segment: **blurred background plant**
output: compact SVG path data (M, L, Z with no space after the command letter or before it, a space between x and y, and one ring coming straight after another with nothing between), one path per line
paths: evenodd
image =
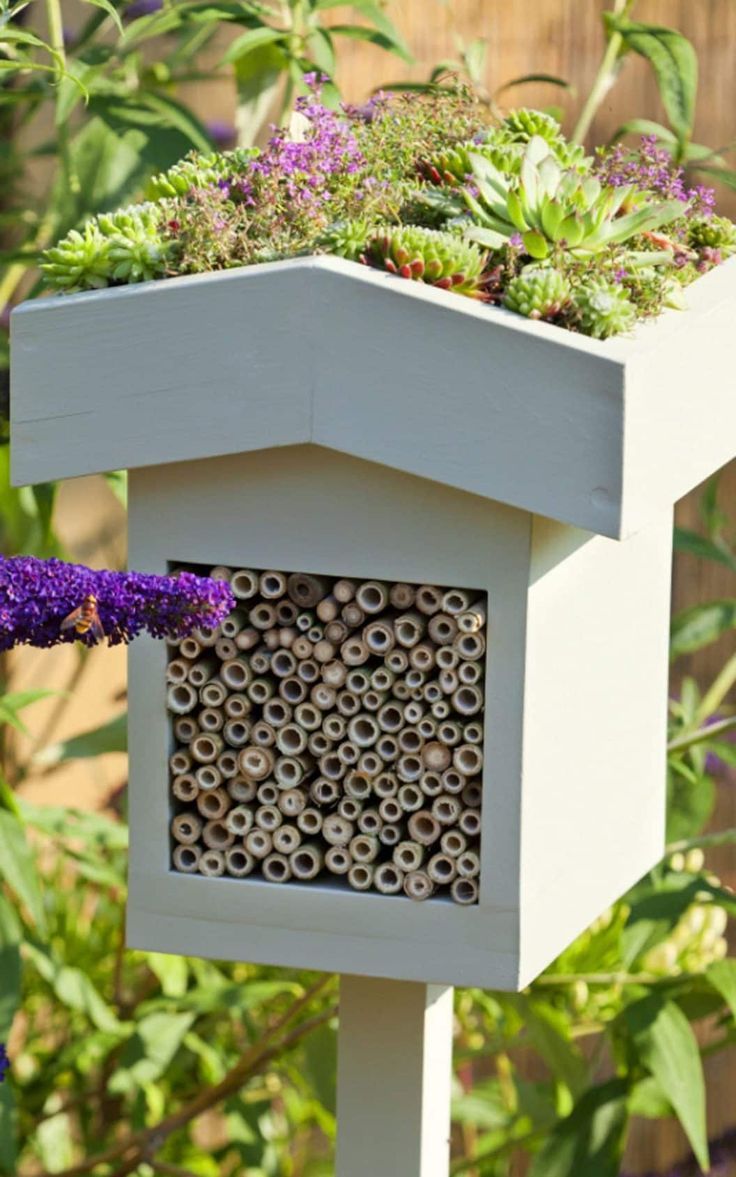
M328 1177L335 1126L335 981L297 973L124 951L124 699L119 690L104 713L80 701L93 666L115 653L66 650L61 675L51 653L29 670L21 657L2 660L3 775L0 787L0 1041L7 1041L13 1069L0 1090L0 1172L25 1177L52 1172L117 1177L127 1173ZM138 196L146 180L190 150L256 142L269 121L283 118L308 69L347 79L346 98L367 75L426 86L426 59L414 64L398 27L413 27L421 48L434 26L446 41L428 77L440 85L449 72L468 81L495 111L522 101L558 99L567 126L582 141L605 125L616 80L629 114L609 128L624 135L652 134L678 161L735 187L726 152L695 143L698 60L682 33L643 19L641 12L686 11L679 1L613 0L591 6L604 16L601 38L569 80L562 68L492 79L499 46L480 36L466 0L336 3L331 0L214 0L89 0L0 4L0 244L0 327L7 327L7 306L38 291L35 262L41 247L93 214ZM736 1036L736 962L726 957L726 924L736 900L713 872L736 830L712 828L714 805L733 814L734 805L716 783L736 767L735 659L720 655L736 627L734 524L714 481L675 533L679 569L714 587L713 600L680 610L672 623L673 699L671 716L669 850L662 864L583 935L528 992L514 996L467 990L457 994L454 1172L479 1177L617 1177L627 1142L643 1122L682 1123L670 1147L693 1151L676 1171L683 1176L708 1166L704 1071L723 1058L732 1071ZM119 566L126 480L10 490L5 443L0 446L0 520L3 553L64 554ZM579 4L544 0L546 23L516 14L531 52L541 52L552 31L577 19ZM46 801L80 801L79 780L112 757L116 768L97 792L104 814ZM657 87L661 122L634 118L630 98L645 65ZM735 1145L719 1125L712 1160L722 1167ZM228 98L221 111L202 99L207 86L226 81ZM699 113L707 139L714 109Z

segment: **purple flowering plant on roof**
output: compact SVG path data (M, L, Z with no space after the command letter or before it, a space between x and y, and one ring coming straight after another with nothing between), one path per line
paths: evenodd
M72 624L62 628L66 620L87 601L96 610L103 633L111 645L128 642L144 631L156 638L182 637L198 626L216 627L233 607L233 598L227 583L183 571L171 576L92 569L54 559L20 556L0 559L0 652L23 643L42 648L76 640L92 645L98 639L93 629L79 630Z

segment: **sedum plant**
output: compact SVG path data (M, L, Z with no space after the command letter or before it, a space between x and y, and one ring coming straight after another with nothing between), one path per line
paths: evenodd
M631 330L637 320L683 304L681 289L736 251L736 228L727 218L715 215L711 191L686 187L681 170L646 136L636 152L617 146L590 156L566 139L559 124L547 113L521 108L494 122L472 95L461 88L438 87L426 93L378 95L362 107L327 108L320 97L328 78L308 75L309 95L298 99L289 129L275 129L265 148L192 155L149 181L144 204L97 216L46 252L42 265L49 286L62 292L103 287L325 252L538 319L600 339Z

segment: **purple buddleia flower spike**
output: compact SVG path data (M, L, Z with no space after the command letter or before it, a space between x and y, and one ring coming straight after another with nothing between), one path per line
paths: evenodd
M5 1044L0 1042L0 1083L4 1082L7 1072L10 1068L11 1064L7 1054Z
M0 558L0 652L22 643L45 648L64 642L78 640L93 645L100 635L95 628L63 624L86 603L87 612L96 611L102 631L111 645L129 641L144 631L157 638L173 638L184 636L197 626L216 627L234 606L232 595L226 582L203 577L184 571L168 576L131 572L99 571L54 559L22 557Z

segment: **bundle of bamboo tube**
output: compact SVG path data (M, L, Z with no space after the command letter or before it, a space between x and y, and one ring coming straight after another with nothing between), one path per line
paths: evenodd
M180 872L241 878L253 875L275 883L336 879L355 889L422 900L445 895L462 905L477 903L479 890L486 623L485 595L472 590L218 567L200 571L229 581L237 606L217 630L198 629L171 648L167 674L167 697L174 735L171 768L173 867Z

